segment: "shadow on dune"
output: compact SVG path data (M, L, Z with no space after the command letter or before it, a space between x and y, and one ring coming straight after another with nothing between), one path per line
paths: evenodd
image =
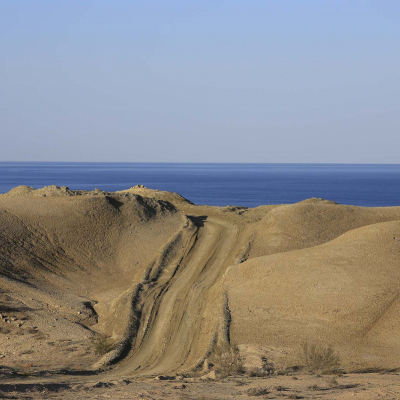
M204 226L204 222L207 220L207 216L198 216L188 215L188 218L198 227L202 227Z

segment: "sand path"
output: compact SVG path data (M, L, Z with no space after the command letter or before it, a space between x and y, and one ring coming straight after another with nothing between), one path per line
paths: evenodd
M218 286L219 280L233 260L232 250L235 245L238 234L238 228L234 225L218 219L208 217L203 221L193 218L197 222L198 228L196 240L192 246L185 249L186 253L172 278L165 284L154 287L145 300L139 333L134 349L129 356L117 369L119 374L135 372L149 374L167 372L176 372L192 368L204 358L206 352L212 345L224 323L224 311L221 306L223 297L222 288Z

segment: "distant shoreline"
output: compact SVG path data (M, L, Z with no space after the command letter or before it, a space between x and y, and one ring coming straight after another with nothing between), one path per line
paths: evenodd
M150 188L179 193L197 204L205 204L219 206L235 205L249 207L255 207L265 204L291 204L313 197L325 198L339 203L369 207L396 206L400 197L400 165L350 164L247 164L171 163L114 163L12 162L0 162L0 193L4 193L19 185L25 185L38 188L50 185L66 186L73 190L92 190L97 189L113 192L140 184Z

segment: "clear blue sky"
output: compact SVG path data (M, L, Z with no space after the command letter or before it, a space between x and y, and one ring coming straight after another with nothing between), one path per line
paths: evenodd
M48 0L0 0L0 161L166 161L189 162L321 162L400 163L400 1L371 0L241 0L180 0L126 0Z

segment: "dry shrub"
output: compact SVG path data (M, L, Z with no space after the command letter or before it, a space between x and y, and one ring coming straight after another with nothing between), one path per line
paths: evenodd
M107 337L103 335L101 335L91 340L92 347L95 354L101 356L107 353L111 349L112 345Z
M215 348L214 352L210 358L210 360L214 366L217 372L223 377L240 374L244 372L242 360L238 347L234 345L225 345L227 346Z
M264 377L268 376L268 372L267 374L263 369L251 369L253 370L249 370L248 373L249 377Z
M299 356L301 364L305 366L309 370L315 372L328 371L332 371L337 370L340 366L340 361L339 356L336 352L331 345L326 346L314 344L310 344L306 342L301 345L300 352Z
M250 370L246 371L250 377L265 377L273 375L275 372L274 364L267 359L268 358L264 356L260 358L262 362L262 367L260 368L254 368Z
M251 388L247 390L246 394L249 396L264 396L269 394L270 393L269 388L265 388L260 387L256 388Z

